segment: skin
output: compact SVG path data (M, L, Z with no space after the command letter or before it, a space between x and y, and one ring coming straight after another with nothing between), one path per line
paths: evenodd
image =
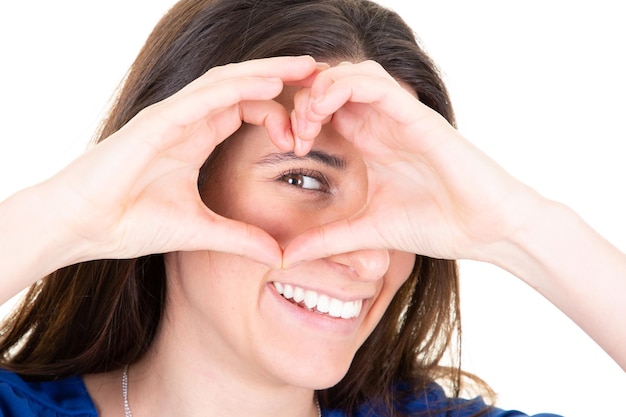
M150 354L131 368L131 400L134 415L165 415L173 411L171 397L196 392L201 400L175 405L178 413L182 408L192 414L194 409L232 415L248 412L257 415L268 406L268 398L275 398L281 410L269 409L272 415L300 415L304 406L306 414L316 413L312 405L313 390L334 386L345 374L355 353L376 326L396 292L409 275L416 255L392 250L359 250L301 263L290 269L274 269L245 257L217 251L186 251L167 254L168 300L165 319ZM204 202L215 214L255 226L265 231L283 247L303 231L356 214L366 202L368 183L365 162L352 145L327 125L320 131L312 151L301 157L277 148L263 127L247 125L226 142L201 193ZM350 319L338 318L305 309L282 297L272 284L277 281L345 301L364 300L359 316ZM86 378L91 394L104 414L114 399L119 395L119 374ZM275 100L288 109L298 88L288 88ZM146 403L140 394L159 392L165 385L169 391ZM225 391L240 399L231 403L222 402ZM192 380L183 376L190 367L200 377ZM108 382L106 391L101 388L103 378Z
M238 296L232 301L232 311L241 305L242 287L250 292L250 301L242 304L255 306L239 337L243 340L258 340L251 346L276 351L281 355L258 353L274 372L282 367L294 384L319 388L331 386L343 376L354 354L378 322L395 293L411 271L415 255L384 250L360 250L306 262L288 270L273 270L246 259L218 252L178 253L170 261L176 287L180 286L188 299L202 292L185 283L197 281L188 279L186 271L204 271L199 275L211 277L211 297L223 301L235 292ZM219 160L214 176L207 181L203 191L204 200L216 213L257 226L266 231L283 247L307 229L350 216L360 210L366 200L367 178L365 165L353 146L328 126L320 131L312 152L301 158L287 157L268 140L261 129L250 126L225 144L224 157ZM270 284L274 281L295 285L343 300L365 299L363 309L355 323L316 314L292 316L293 303L285 303ZM234 326L221 304L209 316L219 324L229 322L228 327ZM315 159L313 153L334 156L344 164L340 168ZM288 103L292 101L289 93L281 95L277 101ZM308 358L306 366L302 365L302 358ZM258 276L255 285L251 282L254 276ZM305 184L292 184L304 180Z
M412 269L415 255L386 250L360 250L302 263L288 270L276 270L240 256L214 251L178 252L167 257L168 282L171 293L163 332L166 336L157 340L155 351L172 350L172 340L185 340L185 357L194 358L195 368L222 386L232 386L230 391L252 395L262 387L273 397L297 392L310 398L312 388L325 388L336 384L346 372L355 353L379 321L391 300ZM346 164L339 170L309 157L289 159L268 140L261 128L249 127L226 143L224 154L202 192L209 208L221 215L257 226L265 230L283 246L306 229L354 214L365 202L367 183L366 171L362 161L351 145L330 129L323 129L316 141L314 151L334 155ZM357 318L347 320L311 312L284 299L274 288L275 281L296 286L347 301L363 299L363 308ZM294 170L306 170L309 189L290 184ZM141 367L148 369L159 368L160 355ZM269 154L275 157L271 163L266 162ZM314 178L320 176L321 186Z
M360 151L368 168L368 204L358 213L345 219L307 231L293 240L283 254L283 265L288 266L308 259L361 248L393 248L440 258L477 260L492 263L512 273L544 296L589 334L622 368L626 370L626 331L620 321L626 314L623 296L626 292L626 255L597 233L570 208L546 198L514 178L495 162L477 149L439 116L422 105L404 90L375 62L364 62L357 64L344 63L318 75L310 88L303 88L296 99L296 149L303 153L310 147L323 122L330 117L332 126Z
M569 208L544 198L514 178L465 139L439 115L423 105L374 62L320 67L309 57L290 57L246 62L211 70L175 95L143 111L119 131L46 182L20 192L0 204L0 251L14 262L0 264L0 277L14 277L1 285L4 299L59 267L90 259L131 257L154 253L175 253L166 260L173 298L154 350L130 370L130 397L135 415L202 415L212 410L222 415L313 416L312 388L328 384L341 375L354 348L362 341L405 274L394 252L417 253L435 257L487 261L514 273L569 316L626 369L626 331L620 320L626 316L626 256L600 236ZM253 156L218 170L215 181L234 181L227 195L199 194L196 187L199 168L215 147L244 123L259 126L278 150L304 156L312 149L339 153L359 179L365 170L367 182L345 181L348 176L325 171L341 191L353 187L360 205L344 201L332 194L321 199L276 179L283 171L272 169L269 178ZM268 325L263 314L298 309L272 292L267 283L274 280L301 280L314 289L345 297L372 295L354 332L346 337L329 326L323 331L315 330L323 318L302 319L301 324L325 342L318 344L302 336L307 354L304 364L290 340ZM85 377L90 394L104 417L121 415L119 372ZM285 343L285 365L270 350L249 341L271 336ZM275 100L286 84L297 87L291 112ZM358 274L361 264L371 271L385 271L383 253L388 253L389 269L382 281ZM265 201L261 189L274 197L272 209L284 216L271 217L257 202ZM246 188L252 200L230 200L236 187ZM210 289L225 298L222 307L207 302ZM332 360L331 370L321 372L320 350ZM253 366L235 368L234 358L255 358ZM214 367L202 366L208 351L220 353L212 359ZM281 323L297 333L300 329L280 314ZM335 279L330 283L311 271L319 269ZM299 385L308 371L307 388ZM224 320L211 321L213 313Z
M216 215L205 206L197 192L198 170L215 147L239 128L243 122L263 126L280 149L293 148L293 139L287 111L271 99L280 93L285 83L308 84L307 80L320 70L311 57L287 57L230 65L213 69L167 99L146 108L118 131L74 161L50 179L17 193L1 205L0 230L6 238L0 242L0 248L15 261L3 265L0 272L15 279L3 283L0 293L2 300L6 300L41 277L66 265L93 259L136 257L153 253L165 253L180 250L212 249L241 254L269 265L281 266L282 251L274 239L260 229ZM31 230L49 238L34 241L29 234ZM50 202L43 210L40 201ZM20 251L20 247L29 247L30 251Z

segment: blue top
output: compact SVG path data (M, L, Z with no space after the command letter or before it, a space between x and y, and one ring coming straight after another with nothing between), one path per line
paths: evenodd
M0 369L0 417L97 417L97 412L81 377L71 377L60 380L44 382L27 382L14 373ZM472 400L458 399L448 399L443 390L438 386L434 385L430 390L409 403L407 409L412 415L419 416L428 410L435 410L443 405L452 405L460 407L455 411L429 414L429 417L467 417L487 407L480 397ZM498 409L493 409L484 417L521 417L527 415L517 411L506 411ZM324 417L346 417L343 412L336 410L323 410ZM363 408L359 410L356 417L373 417L372 410ZM559 417L552 414L539 414L534 417Z

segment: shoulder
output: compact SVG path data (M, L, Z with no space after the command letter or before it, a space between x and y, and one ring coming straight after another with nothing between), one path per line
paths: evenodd
M505 410L488 406L481 397L470 399L448 397L443 389L438 384L431 384L428 389L418 394L412 394L408 396L402 396L404 399L395 404L395 410L391 414L403 415L413 417L472 417L478 415L482 417L561 417L554 414L539 414L531 416L515 410ZM370 417L391 415L388 411L384 411L380 406L374 402L361 405L355 417ZM323 417L348 417L340 410L324 410ZM401 387L399 391L406 392L408 387Z
M97 417L97 413L81 378L75 377L52 381L38 382L27 382L15 373L0 369L0 417L26 417L30 416L45 417Z
M405 408L408 415L412 416L431 415L439 417L471 417L475 415L480 415L484 417L561 417L554 414L539 414L531 416L516 410L505 410L490 406L485 403L481 397L476 397L472 399L458 398L451 398L447 396L443 388L436 384L431 384L425 392L411 399Z

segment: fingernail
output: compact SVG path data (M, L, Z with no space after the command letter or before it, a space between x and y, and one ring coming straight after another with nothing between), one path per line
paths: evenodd
M293 151L295 155L300 156L302 153L303 145L303 141L299 137L294 140L294 149Z
M330 68L330 65L327 63L321 62L317 62L316 65L316 69L320 70L321 71L326 70Z
M301 118L297 120L297 130L296 135L299 139L300 138L306 135L307 131L308 125L307 121Z
M291 127L289 127L285 129L284 136L284 141L285 149L288 150L294 149L293 148L295 140L293 132Z
M297 137L299 129L298 128L298 122L296 118L295 110L292 110L290 114L290 121L294 142L295 144L295 138Z

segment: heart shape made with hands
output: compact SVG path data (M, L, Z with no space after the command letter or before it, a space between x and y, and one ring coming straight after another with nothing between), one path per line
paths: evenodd
M282 251L282 267L287 268L301 262L359 250L376 249L394 250L437 258L452 259L464 258L480 259L481 246L488 248L491 242L501 242L520 225L510 220L527 218L523 208L534 203L534 195L528 194L527 189L463 137L443 116L419 101L415 92L397 82L378 63L364 62L359 64L343 64L318 73L310 85L300 86L292 93L291 128L294 139L289 150L303 156L313 147L322 127L327 124L340 136L350 143L363 159L367 172L367 196L362 208L348 217L314 227L293 238Z
M345 126L354 125L353 120L371 115L370 103L356 103L348 101L348 96L339 96L339 105L328 114L315 113L311 108L311 86L288 85L275 100L290 114L289 127L291 131L288 140L280 136L281 129L277 135L275 130L267 129L270 139L283 152L290 152L303 157L313 148L320 132L325 125L330 124L327 128L334 130L335 123L349 135L350 130L345 131ZM378 235L378 229L372 226L376 223L367 217L367 210L361 210L362 217L353 217L356 213L351 213L349 217L337 219L330 225L320 225L299 235L284 248L280 262L280 267L290 267L304 260L311 260L349 251L387 247L382 245ZM364 160L369 154L382 155L382 152L373 152L367 147L376 141L376 136L371 134L361 136L372 136L372 140L365 142L365 151L361 156ZM364 199L364 203L378 202L381 186L369 188L373 195ZM341 240L328 241L324 234L326 230L331 230L336 236L340 236ZM373 184L389 183L387 177L380 181L372 181ZM354 144L354 137L346 138L338 132L335 133ZM377 175L377 170L369 170L368 174ZM257 244L255 248L255 257L260 249ZM387 219L395 217L382 214ZM387 213L393 214L387 205ZM386 197L389 193L383 193L382 198ZM353 222L354 218L359 219L357 223ZM356 223L358 229L353 228ZM275 259L272 266L276 266ZM342 118L349 119L345 122ZM387 202L393 201L387 198ZM363 240L358 236L364 236Z
M281 123L282 128L273 130L264 123L273 142L280 150L302 156L308 153L324 125L328 124L340 136L350 143L363 159L367 172L367 195L363 207L348 217L310 228L289 241L286 247L280 248L272 238L272 255L267 255L269 242L267 232L244 235L258 238L260 233L266 236L243 243L255 247L249 258L264 260L273 266L287 268L301 262L364 249L387 249L447 259L463 257L463 253L473 246L467 235L480 234L487 225L500 234L501 213L492 213L494 197L499 199L498 189L504 192L511 183L499 180L496 187L485 187L481 180L502 173L501 168L467 142L442 116L419 101L415 92L397 82L377 63L369 61L356 64L346 63L320 71L301 80L284 81L284 93L274 98L281 106L277 111L290 113ZM492 195L481 195L478 191L488 190Z
M280 57L236 64L209 71L168 98L144 109L123 126L56 175L50 183L65 191L64 201L76 209L65 214L64 222L97 244L83 258L131 258L148 254L180 251L211 250L241 255L276 268L292 266L300 262L367 249L385 249L442 257L449 256L449 242L441 241L442 229L449 229L445 216L455 211L467 197L467 172L453 172L458 166L449 163L451 155L476 171L485 170L484 158L467 158L465 142L449 139L459 135L440 115L427 107L376 63L342 64L316 72L315 63L309 59ZM303 156L313 147L322 128L328 126L354 148L363 159L367 175L363 204L345 218L338 217L311 227L288 241L284 248L266 230L213 212L198 193L198 171L222 141L239 131L243 123L265 128L271 140L280 151ZM451 177L460 184L446 184ZM481 199L472 191L470 198ZM449 196L451 189L460 195ZM447 146L454 141L456 149ZM473 190L487 189L477 186Z
M314 120L307 120L303 124L309 105L311 89L311 80L286 83L281 93L269 102L261 103L242 103L243 114L248 116L243 118L248 127L241 130L222 146L220 153L215 155L219 161L220 169L230 169L251 152L258 158L270 152L291 153L303 158L320 139L319 133L324 127L323 143L319 149L336 155L338 159L358 159L357 155L347 140L342 140L343 145L336 144L340 136L337 132L329 133L333 128L329 126L336 112L321 117L317 114L313 114ZM229 179L234 177L230 170L218 175L221 181L220 189L203 188L202 194L211 210L227 222L218 221L214 226L220 226L220 235L227 234L241 240L238 244L233 241L223 245L222 249L280 268L290 266L299 261L289 261L289 252L294 246L285 244L291 240L279 237L271 224L264 224L249 206L233 213L232 204L228 203L230 197L219 190L224 189L238 189L242 184L229 184ZM248 135L259 135L262 127L275 148L265 141L250 141ZM306 125L308 135L303 138L300 134L303 125ZM265 143L266 149L257 150L255 143ZM364 192L361 193L359 208L365 201ZM367 182L366 178L360 180L363 190ZM309 225L318 225L309 217ZM356 170L343 171L354 175ZM335 215L333 219L348 220ZM249 223L241 223L240 219L247 219ZM262 113L263 117L249 115ZM210 164L216 168L216 159ZM293 231L295 236L301 228ZM363 172L363 163L358 165ZM349 181L355 183L355 178ZM328 196L328 201L334 197ZM303 234L301 240L307 237ZM271 117L274 121L268 122ZM314 257L313 259L327 256Z

